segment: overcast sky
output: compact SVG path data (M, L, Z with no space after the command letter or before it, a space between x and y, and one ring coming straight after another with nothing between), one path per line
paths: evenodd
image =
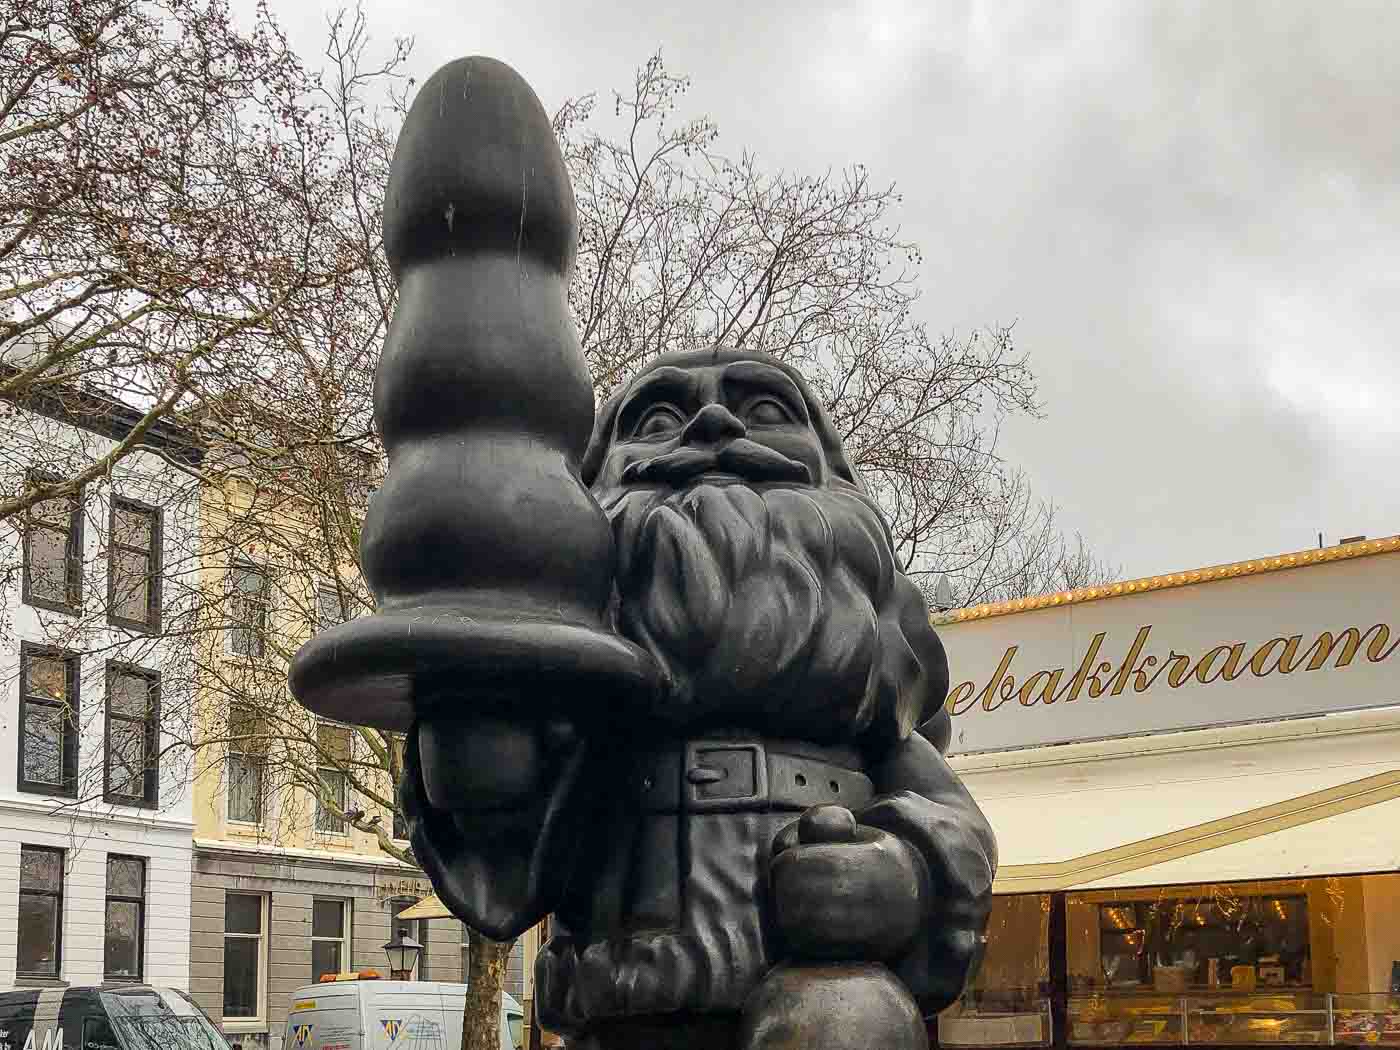
M1047 418L1011 425L1003 449L1061 509L1062 520L1131 577L1299 549L1348 535L1400 533L1396 451L1400 438L1400 186L1399 4L1265 2L955 2L779 3L772 0L538 4L523 0L364 0L375 34L415 36L414 70L420 81L441 63L464 54L490 54L517 67L551 111L564 97L628 85L632 69L660 46L670 69L693 78L685 115L708 114L719 123L721 152L756 151L769 167L813 172L858 162L904 191L903 232L924 249L924 314L935 330L957 332L1012 321L1040 379ZM319 47L328 5L316 0L271 0L304 54Z

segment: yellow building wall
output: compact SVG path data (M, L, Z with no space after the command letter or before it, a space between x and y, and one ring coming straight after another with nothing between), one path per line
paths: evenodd
M307 790L289 787L271 793L259 826L227 820L226 747L221 743L207 743L198 752L194 782L195 839L267 846L315 850L387 859L376 835L347 827L345 834L326 834L315 829L316 798ZM201 506L202 530L207 542L199 582L210 608L226 592L231 555L227 539L237 531L230 523L248 514L253 500L252 486L230 481L217 489L206 485ZM208 742L226 735L227 708L238 674L249 674L249 657L233 655L227 646L227 630L210 630L194 642L205 647L201 660L202 678L195 707L199 740ZM281 520L270 522L262 518L239 553L277 573L279 556L258 538L273 535L286 544L298 543L298 531L310 527L304 518L299 522L294 506L277 506ZM286 686L286 660L269 652L256 673L268 675L259 684L260 699L277 689L288 709L305 715L307 727L315 727L315 717L298 706ZM293 652L311 634L311 626L303 616L278 608L275 599L269 611L269 631L285 642L287 653ZM308 607L314 608L317 580L303 572L299 575L277 574L277 590L305 589ZM377 812L372 802L352 794L346 798L372 816ZM376 789L383 797L392 797L393 789L386 774ZM384 828L392 828L392 811L378 811ZM276 770L276 755L270 755L269 766ZM216 675L222 684L211 685Z

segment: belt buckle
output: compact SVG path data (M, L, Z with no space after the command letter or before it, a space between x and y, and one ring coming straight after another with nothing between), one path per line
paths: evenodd
M704 739L688 741L685 750L685 808L690 811L702 811L734 809L741 804L767 801L769 794L766 754L762 743L753 740Z

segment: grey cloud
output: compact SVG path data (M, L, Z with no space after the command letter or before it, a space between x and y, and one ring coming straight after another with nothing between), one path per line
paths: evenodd
M904 231L926 249L924 316L944 332L1012 320L1042 379L1048 418L1009 425L1005 450L1063 510L1063 520L1134 576L1303 547L1326 535L1400 532L1400 487L1394 484L1400 357L1391 350L1400 314L1400 137L1394 129L1400 67L1390 52L1400 32L1400 7L1384 3L1025 3L685 3L405 5L366 0L376 31L415 33L420 77L458 53L489 52L518 66L549 105L571 94L626 85L632 67L661 45L672 68L693 76L689 105L719 121L722 148L754 148L769 166L813 170L860 161L904 190ZM277 6L305 53L316 53L321 12L314 4L284 0Z

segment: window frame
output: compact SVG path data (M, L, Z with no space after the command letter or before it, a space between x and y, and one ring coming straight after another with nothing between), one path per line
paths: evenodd
M162 623L163 595L162 581L163 563L163 510L130 497L114 495L110 502L108 518L107 587L107 622L111 625L142 633L152 634L159 633ZM145 553L148 557L148 615L146 621L135 621L116 614L116 555L119 550L134 553ZM151 548L144 552L130 545L117 543L116 516L119 509L148 515L151 519Z
M312 959L310 983L317 983L321 976L315 972L315 944L320 943L335 943L341 947L338 956L340 968L335 972L348 972L351 963L353 910L352 901L346 898L324 897L312 897L311 931ZM315 932L315 907L317 903L332 903L340 906L341 924L341 935L337 938L318 936Z
M16 788L18 792L53 797L76 798L78 766L80 748L81 672L81 654L53 646L22 641L20 647L18 742L18 765L16 771ZM65 664L68 698L67 703L68 715L61 746L62 784L56 785L25 779L26 739L26 717L29 706L50 707L64 707L46 698L31 698L29 689L30 657L58 659Z
M32 584L31 533L36 526L46 524L36 519L33 505L22 514L22 567L21 600L23 604L61 614L77 616L82 614L84 576L85 522L84 513L86 486L80 486L70 497L73 501L73 509L70 513L67 534L65 573L65 592L68 602L59 602L34 594ZM31 482L38 484L61 483L63 479L47 473L30 474Z
M343 609L340 590L330 581L319 581L315 590L315 613L314 632L322 632L347 621L342 617ZM323 601L329 595L335 610L334 617L328 621L323 605Z
M226 800L224 815L226 823L249 827L261 827L266 816L267 795L265 778L267 762L266 752L259 753L251 750L235 749L232 731L234 724L233 712L241 707L249 711L254 719L258 718L256 710L249 705L231 704L229 718L229 738L225 746ZM241 762L250 763L255 761L259 768L256 818L251 820L233 815L232 810L233 798L233 764L235 757ZM238 744L242 749L246 744Z
M132 855L108 853L106 862L109 867L113 859L138 862L141 867L142 884L140 897L112 893L104 884L104 925L103 982L144 984L146 901L148 883L149 863L148 858ZM106 953L106 938L110 904L114 901L120 903L135 903L137 907L137 971L135 975L114 975L109 971Z
M316 796L316 810L314 820L315 830L318 835L340 838L346 838L349 834L349 825L345 820L335 817L333 813L323 805L320 792ZM322 783L322 791L328 791L326 780L327 775L339 778L340 788L340 806L343 811L346 807L346 797L349 791L348 778L344 772L333 767L318 765L317 771Z
M326 761L326 757L331 749L322 743L321 734L323 730L345 732L347 740L347 763L353 753L354 743L353 728L333 721L323 719L316 722L316 771L322 790L327 790L326 779L327 775L338 778L340 783L340 809L345 810L350 789L349 776L344 770ZM313 829L317 835L339 838L347 838L349 834L349 823L343 819L335 817L322 803L321 790L314 792L315 809L313 817Z
M105 690L103 781L104 801L110 804L144 808L157 808L159 803L160 672L119 661L109 660L106 665ZM148 708L145 722L146 767L143 771L143 792L141 797L121 795L114 792L112 784L112 723L114 716L118 721L132 723L136 721L128 716L113 715L111 701L113 680L119 675L146 679L148 686Z
M231 606L225 646L227 652L232 658L259 661L266 659L267 649L267 636L271 620L272 574L265 566L247 558L238 558L231 563L227 578L227 593ZM250 572L262 577L262 586L256 599L261 607L260 623L251 626L234 616L237 605L247 601L252 593L240 590L234 583L235 575L240 572ZM236 648L235 639L239 631L251 631L251 638L257 651L241 652Z
M54 940L54 972L49 975L19 970L18 937L16 943L16 978L33 981L61 981L63 973L63 955L64 899L66 887L66 850L60 847L21 843L21 875L17 881L19 910L18 914L22 914L23 904L26 895L47 897L56 899L56 918ZM29 889L25 888L23 880L23 853L27 851L58 854L59 859L59 886L58 891Z
M262 1026L268 1022L268 974L270 913L271 903L269 895L262 893L225 890L225 917L222 943L226 945L229 938L257 941L257 969L255 977L255 990L256 1008L254 1016L231 1016L224 1013L227 1006L227 969L223 974L222 1002L220 1008L221 1027L228 1031L230 1026ZM227 912L227 902L230 897L247 897L256 899L259 903L259 930L258 934L230 933L228 929Z

